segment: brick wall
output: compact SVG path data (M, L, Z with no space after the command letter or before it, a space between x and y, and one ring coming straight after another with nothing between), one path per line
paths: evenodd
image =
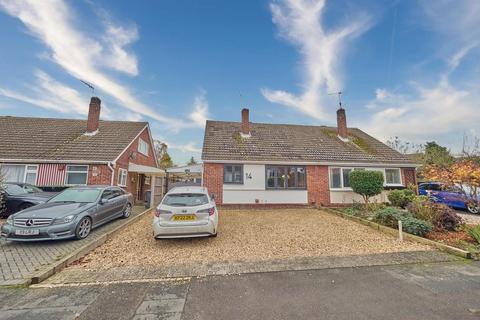
M129 163L153 167L157 167L155 160L154 153L154 149L151 143L147 128L145 128L139 136L119 158L116 162L114 174L114 185L118 185L119 171L120 168L128 170ZM134 195L136 199L138 177L137 173L132 173L128 172L127 177L126 190ZM138 142L140 138L149 144L149 149L148 156L143 155L142 153L138 152ZM150 186L145 186L144 190L149 190ZM135 156L131 158L132 153L135 153Z
M111 171L108 167L107 165L99 164L92 164L94 165L89 165L87 183L90 185L110 185L111 181Z
M328 166L319 166L311 165L306 167L307 173L307 180L308 202L310 204L327 206L330 205L330 196L329 185Z
M203 168L203 185L207 188L209 193L215 195L215 200L216 204L221 205L223 202L223 171L224 165L215 163L204 163Z
M415 168L403 168L401 169L402 175L402 181L403 181L405 186L408 187L410 184L417 185L416 172Z

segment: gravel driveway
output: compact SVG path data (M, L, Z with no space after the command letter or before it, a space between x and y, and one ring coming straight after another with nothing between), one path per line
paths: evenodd
M159 266L227 261L254 261L298 257L340 256L408 251L419 251L432 250L430 247L410 242L401 243L394 238L362 225L355 223L316 209L247 210L224 210L220 210L219 232L217 238L172 239L166 240L155 240L152 235L152 216L147 216L116 235L102 246L96 249L72 267L77 268L105 269L124 266Z

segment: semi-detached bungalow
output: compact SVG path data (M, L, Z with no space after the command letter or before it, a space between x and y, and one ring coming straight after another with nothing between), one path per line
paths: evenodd
M154 202L160 202L165 172L157 167L157 162L148 122L114 121L100 121L101 102L99 98L92 96L87 120L0 116L0 168L6 182L24 182L43 187L83 185L112 185L119 186L132 193L137 201L144 201L147 190L153 190Z
M207 121L206 125L202 156L204 165L203 174L203 183L216 197L217 204L312 204L330 206L361 201L360 197L351 190L347 174L353 170L378 170L384 174L384 185L386 189L406 187L410 184L416 184L415 164L406 156L396 151L357 128L347 128L345 109L341 108L337 110L337 127L278 124L254 123L249 122L249 109L242 109L242 122ZM386 201L386 192L377 197L377 201Z

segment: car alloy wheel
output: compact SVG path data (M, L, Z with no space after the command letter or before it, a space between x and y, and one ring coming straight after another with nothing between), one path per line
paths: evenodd
M127 204L123 212L123 213L122 217L124 218L128 218L131 214L132 210L132 206L129 204Z
M89 218L85 217L81 219L76 228L76 235L77 239L82 239L86 238L89 234L91 230L91 221Z
M468 206L467 204L467 208L468 212L469 212L473 214L478 214L479 212L479 207L477 205L473 204L469 204Z

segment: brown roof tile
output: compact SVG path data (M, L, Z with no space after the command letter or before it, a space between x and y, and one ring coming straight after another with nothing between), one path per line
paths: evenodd
M203 161L215 160L238 161L271 161L326 162L330 161L334 162L387 163L396 163L408 165L414 165L409 158L390 148L386 145L356 128L349 128L350 142L344 142L337 137L336 127L298 125L250 123L251 137L243 138L239 135L241 124L237 122L207 121L202 156Z
M32 159L49 160L100 161L113 161L141 131L149 123L145 122L113 121L100 121L98 134L91 136L85 136L86 126L86 120L39 118L0 116L0 159L11 159L28 160Z

